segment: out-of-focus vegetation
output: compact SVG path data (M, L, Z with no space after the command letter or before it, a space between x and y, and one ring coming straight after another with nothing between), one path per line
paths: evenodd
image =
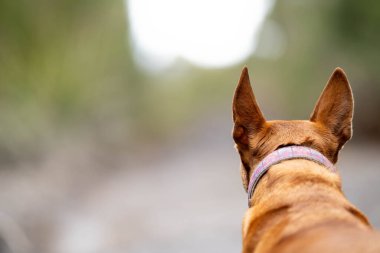
M0 1L0 95L1 99L0 114L1 121L0 144L3 157L37 150L49 142L63 131L68 132L87 125L94 129L116 117L118 121L126 122L128 112L128 102L131 98L137 73L129 56L126 21L122 2L97 1ZM126 115L114 115L112 112L115 108Z
M135 145L167 136L174 131L191 122L206 111L219 110L228 113L230 101L243 64L248 64L252 76L254 89L266 115L270 118L305 118L310 113L314 103L333 69L337 66L342 66L349 76L356 98L355 135L372 139L380 137L380 120L376 113L380 110L380 74L378 70L380 55L380 36L378 29L380 22L380 3L375 1L363 2L350 0L320 1L278 1L262 30L257 53L240 65L225 69L199 69L179 60L176 66L160 73L148 74L138 68L132 58L125 7L122 1L89 0L49 1L45 0L29 1L24 0L12 1L0 1L0 159L5 162L18 159L22 156L36 155L40 151L53 145L58 136L86 136L113 145ZM276 38L270 35L266 29L271 24L276 26L284 38L284 52L273 58L259 57L261 48Z

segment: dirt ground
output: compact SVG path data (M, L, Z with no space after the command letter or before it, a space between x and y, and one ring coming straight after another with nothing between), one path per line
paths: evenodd
M0 173L0 232L5 241L2 252L6 252L6 247L15 252L62 253L111 253L127 252L131 253L212 252L239 252L241 248L241 221L247 206L247 197L241 185L239 170L239 160L230 136L231 122L228 115L209 119L200 124L194 124L176 135L173 140L145 147L138 150L104 154L101 148L89 144L77 143L72 140L66 140L48 153L40 163L21 163L17 170L3 169ZM380 228L380 162L380 145L370 144L351 144L347 145L341 154L338 167L343 179L344 190L348 198L364 212L375 226Z

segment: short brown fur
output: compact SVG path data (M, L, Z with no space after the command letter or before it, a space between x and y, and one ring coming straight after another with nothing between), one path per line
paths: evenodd
M366 217L344 197L341 187L341 180L338 174L332 173L322 166L314 162L301 159L284 161L273 166L262 178L257 186L251 199L251 206L246 213L243 223L243 253L294 252L380 252L380 235L373 230ZM289 145L300 145L310 147L319 151L333 163L337 162L339 152L345 143L351 138L352 132L353 102L352 92L346 76L342 69L338 68L334 71L321 95L309 120L282 121L284 120L266 121L258 105L251 87L247 68L244 68L234 95L233 106L233 118L234 122L233 137L242 162L241 171L243 186L247 190L250 178L256 165L268 154L281 147Z

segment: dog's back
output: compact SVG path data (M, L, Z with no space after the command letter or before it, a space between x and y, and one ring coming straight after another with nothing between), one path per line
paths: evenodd
M361 245L351 236L355 234L365 239L369 236L375 236L365 216L344 198L340 188L339 175L329 173L324 167L310 161L298 160L289 160L273 166L255 191L253 207L248 210L245 217L243 229L244 243L244 252L331 252L326 249L336 252L352 252L340 250L351 244L350 251ZM376 248L380 253L380 243Z
M282 242L277 245L271 252L276 253L293 253L297 252L310 253L334 253L338 252L353 253L376 253L380 252L380 235L374 232L362 231L343 223L337 223L331 222L327 226L315 227L303 233L303 235L298 238L294 237Z

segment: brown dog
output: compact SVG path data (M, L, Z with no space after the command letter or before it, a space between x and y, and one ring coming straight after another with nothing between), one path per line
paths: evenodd
M282 252L380 252L380 237L371 227L366 217L351 204L344 196L341 189L341 179L331 165L336 163L339 151L351 137L352 130L353 100L351 89L343 70L336 68L320 97L309 120L285 121L266 121L256 101L251 87L247 68L244 68L234 95L233 106L233 117L234 123L233 136L242 161L241 174L244 187L249 194L249 207L243 222L243 253ZM294 151L286 159L280 153Z

